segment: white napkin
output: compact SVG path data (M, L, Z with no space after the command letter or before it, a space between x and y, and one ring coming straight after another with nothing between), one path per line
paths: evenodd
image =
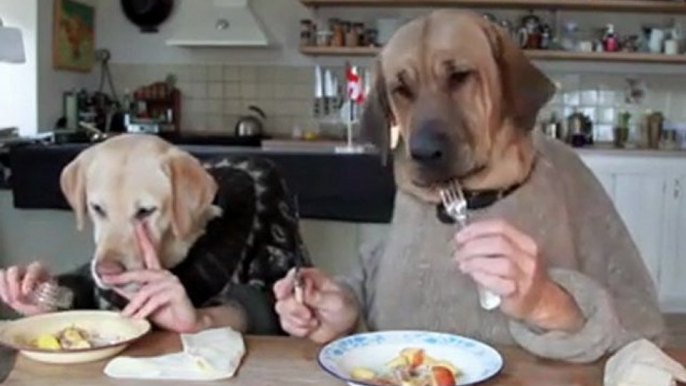
M183 348L182 352L155 357L142 358L124 357L118 357L110 361L104 369L105 374L114 378L137 379L212 381L230 378L234 376L246 351L244 342L241 334L229 328L221 328L208 330L195 334L181 334Z
M604 386L675 386L677 381L686 383L686 368L671 358L649 340L641 339L627 345L610 358L606 364L604 382Z

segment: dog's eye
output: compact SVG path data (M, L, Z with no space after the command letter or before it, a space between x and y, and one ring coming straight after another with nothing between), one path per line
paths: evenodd
M451 74L448 80L448 85L450 89L453 89L462 85L468 78L471 74L471 71L456 71L452 73Z
M411 89L406 85L402 84L397 86L392 89L394 94L398 94L397 95L406 99L413 99L413 94Z
M94 213L98 216L102 218L105 218L107 214L106 213L102 206L101 206L97 204L91 204L91 207Z
M152 207L148 208L139 208L135 214L135 218L138 220L142 220L148 217L154 213L157 209L158 208Z

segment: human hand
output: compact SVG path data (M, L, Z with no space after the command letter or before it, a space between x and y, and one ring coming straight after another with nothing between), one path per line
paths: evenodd
M35 262L27 266L14 266L0 270L0 296L1 300L18 313L29 316L44 313L51 310L44 308L39 304L35 304L30 297L37 286L52 279L50 274L47 269L37 262Z
M121 313L125 316L140 319L148 319L156 325L162 328L180 333L193 333L202 329L200 315L191 302L184 287L178 278L169 271L162 268L155 249L150 240L145 227L145 223L136 224L136 236L146 264L146 270L129 271L113 276L106 276L102 278L106 284L116 286L134 283L140 286L138 291L132 294L114 287L117 293L129 300L128 304Z
M326 343L351 331L355 326L359 313L357 305L353 295L319 270L312 268L303 268L300 273L304 283L302 303L294 296L295 274L294 269L283 279L277 282L274 287L274 291L277 301L275 307L283 329L290 334L297 337L306 337L317 343Z
M528 322L547 329L576 330L583 322L581 313L574 299L548 277L544 262L540 255L537 243L529 236L521 232L505 221L501 220L489 220L471 224L459 232L455 238L457 246L454 257L463 273L470 275L478 284L502 297L501 311L510 317Z

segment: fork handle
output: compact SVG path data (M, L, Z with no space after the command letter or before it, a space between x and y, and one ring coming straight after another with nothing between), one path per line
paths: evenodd
M480 284L478 287L479 299L481 307L486 310L492 310L498 307L501 303L501 299L499 296L492 292L483 288Z

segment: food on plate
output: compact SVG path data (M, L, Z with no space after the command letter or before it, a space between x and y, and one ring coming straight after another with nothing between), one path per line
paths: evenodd
M398 356L386 364L384 369L380 371L375 371L367 368L361 367L354 368L351 373L351 377L356 381L382 386L454 386L462 373L458 368L448 361L435 359L426 354L425 350L418 348L407 348L400 351Z
M42 334L31 341L31 345L42 350L69 350L88 349L106 345L110 343L101 338L97 334L75 326L71 326L62 330L55 334Z

